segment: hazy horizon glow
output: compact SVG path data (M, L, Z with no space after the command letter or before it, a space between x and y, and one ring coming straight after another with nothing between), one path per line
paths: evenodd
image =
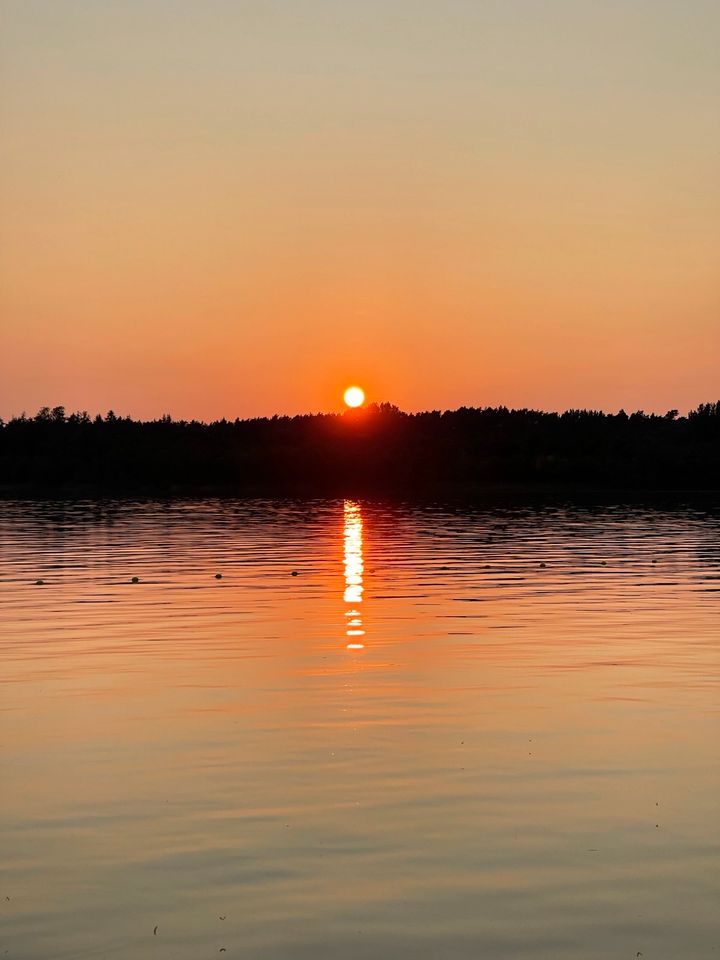
M164 0L4 0L0 6L0 117L5 145L0 159L0 417L54 405L149 418L163 414L204 420L340 409L346 384L360 382L369 396L411 410L473 406L666 410L718 399L720 376L720 182L719 178L720 6L708 0L591 3L587 0L449 0L419 5L408 0L366 0L364 4Z

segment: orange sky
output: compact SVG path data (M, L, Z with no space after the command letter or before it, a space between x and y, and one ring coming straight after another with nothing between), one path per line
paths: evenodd
M404 0L270 2L163 0L7 0L0 7L0 117L4 145L0 160L0 417L53 405L132 414L209 418L339 409L343 386L358 381L370 395L409 410L487 404L663 410L718 399L720 378L720 126L719 5L712 0L589 3L582 0L446 0L421 4Z

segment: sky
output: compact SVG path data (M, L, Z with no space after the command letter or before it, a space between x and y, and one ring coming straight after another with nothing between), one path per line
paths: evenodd
M686 410L720 395L720 4L713 0L370 0L0 0L0 418L48 405L133 415L211 419L340 409L345 385L359 383L373 399L416 410L504 404L515 407Z

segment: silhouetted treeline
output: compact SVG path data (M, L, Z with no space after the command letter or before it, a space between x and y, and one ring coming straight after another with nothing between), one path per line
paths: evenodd
M411 492L521 485L595 488L720 490L720 403L708 403L682 418L673 410L664 415L631 414L573 410L560 414L501 407L407 414L386 403L347 413L213 422L177 421L167 417L144 423L110 413L103 417L44 408L35 417L20 416L0 425L0 489L6 493L159 493L215 491L243 494L299 493L348 495L358 492Z

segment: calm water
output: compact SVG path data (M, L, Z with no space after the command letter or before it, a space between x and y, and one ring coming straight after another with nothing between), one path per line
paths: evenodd
M581 509L458 511L340 502L208 503L0 504L0 593L2 676L0 707L0 956L37 960L244 958L248 960L337 960L497 958L692 960L720 956L720 515L691 510Z

